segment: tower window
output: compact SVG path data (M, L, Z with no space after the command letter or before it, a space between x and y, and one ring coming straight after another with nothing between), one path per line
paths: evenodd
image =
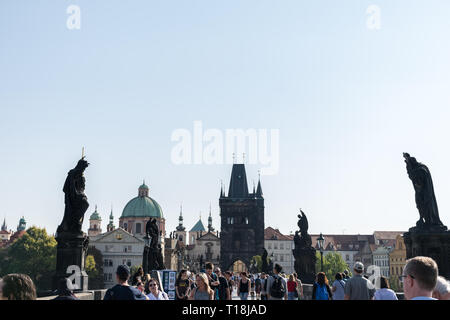
M137 223L136 226L136 233L140 234L141 232L141 223Z

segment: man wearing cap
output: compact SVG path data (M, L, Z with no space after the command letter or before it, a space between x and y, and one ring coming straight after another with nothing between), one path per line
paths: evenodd
M130 269L125 265L119 265L116 272L116 279L118 284L111 288L107 290L105 295L104 300L149 300L147 296L137 289L128 285L128 280L130 276Z
M345 288L345 293L344 300L372 300L376 291L374 285L367 279L363 277L364 265L360 262L356 262L354 266L354 273L353 277L349 279L346 283Z

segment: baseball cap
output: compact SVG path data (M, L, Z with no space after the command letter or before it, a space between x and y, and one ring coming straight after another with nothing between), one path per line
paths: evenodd
M130 275L130 270L128 266L126 265L119 265L117 268L117 272L116 270L117 275L121 276L121 278L124 277L129 277Z
M364 265L360 262L356 262L354 266L354 270L358 271L359 272L365 271L364 270Z

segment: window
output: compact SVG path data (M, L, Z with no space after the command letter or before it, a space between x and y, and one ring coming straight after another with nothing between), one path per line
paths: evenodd
M280 255L280 261L283 262L284 260L284 256L282 255Z
M127 266L130 267L131 267L131 260L127 260Z
M272 246L270 242L268 245L268 249L272 249Z
M349 255L350 254L346 254L346 261L349 261L350 260Z
M280 243L280 250L284 250L284 244L282 243Z
M136 223L136 233L140 234L141 232L141 223Z
M112 245L106 245L105 247L105 251L108 252L113 252L114 250L114 246Z
M123 223L125 224L123 225L125 230L128 230L128 224L127 223Z
M274 245L274 249L277 250L278 249L278 245L275 241Z

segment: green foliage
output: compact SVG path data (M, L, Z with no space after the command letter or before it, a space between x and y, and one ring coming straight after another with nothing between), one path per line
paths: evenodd
M87 273L89 277L88 285L90 290L100 289L104 289L103 261L103 256L99 250L92 246L91 245L88 249L86 258L85 267Z
M261 255L256 255L251 258L251 262L250 263L254 265L256 269L257 274L258 273L262 272L262 259Z
M130 269L130 273L132 277L138 270L138 269L142 267L142 265L135 265L134 267L133 265Z
M334 252L324 254L323 261L323 270L325 273L327 278L330 282L334 281L336 273L340 272L342 273L346 269L350 271L348 266L340 254L335 252ZM316 254L317 259L316 262L316 273L321 272L321 259L320 252L317 251Z
M27 230L25 234L6 249L1 251L0 268L1 275L12 273L21 273L29 275L34 282L38 290L47 290L51 289L51 285L52 277L55 271L56 263L56 249L57 243L54 237L48 235L45 229L32 227Z

